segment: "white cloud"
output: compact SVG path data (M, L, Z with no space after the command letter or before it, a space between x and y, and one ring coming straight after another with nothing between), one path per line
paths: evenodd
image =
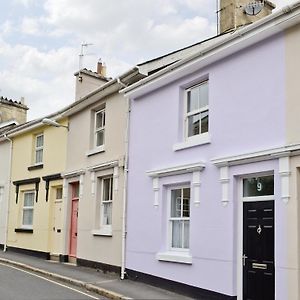
M30 35L39 35L41 34L39 20L36 18L32 18L24 17L21 24L21 29L20 29L22 33Z
M1 24L0 31L1 36L3 36L11 34L14 30L14 29L12 21L8 20L5 20L3 24Z
M25 100L30 109L29 114L30 119L53 112L67 104L73 101L74 89L74 79L73 75L74 69L74 62L75 50L71 48L61 48L56 51L52 50L47 52L42 52L33 47L21 45L12 46L2 41L0 44L0 52L2 60L10 60L10 65L5 69L0 71L0 83L1 94L15 100L19 100L21 96L25 96Z
M0 89L3 96L18 100L21 96L25 96L27 103L30 107L29 117L33 118L50 113L73 101L74 91L74 80L73 73L78 69L78 56L80 52L80 44L84 41L95 44L87 49L88 54L94 53L94 55L85 55L83 67L95 70L97 61L100 57L107 64L108 76L116 76L141 62L200 41L215 34L216 28L216 0L128 0L124 1L116 0L13 0L14 8L19 8L19 15L15 16L13 11L8 17L3 14L3 22L0 28ZM289 4L293 1L276 0L277 8ZM38 11L40 15L33 15Z

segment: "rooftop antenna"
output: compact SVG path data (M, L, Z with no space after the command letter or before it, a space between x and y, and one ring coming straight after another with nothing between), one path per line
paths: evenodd
M78 77L79 81L82 81L81 70L82 70L83 60L84 56L88 54L86 52L85 54L85 49L89 46L93 45L94 44L90 43L83 42L81 45L81 50L79 56L79 75Z

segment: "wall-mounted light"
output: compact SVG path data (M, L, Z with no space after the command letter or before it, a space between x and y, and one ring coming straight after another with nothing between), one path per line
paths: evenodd
M64 125L60 124L57 122L47 118L44 118L42 121L42 123L50 126L59 127L63 127L69 130L69 126Z

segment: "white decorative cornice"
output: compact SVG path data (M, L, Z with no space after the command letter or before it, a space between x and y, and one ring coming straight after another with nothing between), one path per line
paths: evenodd
M115 160L117 161L112 161L100 164L93 166L87 168L87 170L91 172L95 172L111 168L115 168L113 167L118 166L119 162L119 161Z
M194 196L194 202L197 207L200 203L200 184L201 186L200 175L201 171L205 168L205 165L202 161L197 163L191 164L172 167L168 167L163 169L148 171L147 175L151 177L153 181L154 201L154 207L159 207L159 200L160 186L159 182L161 177L163 177L184 174L189 173L193 174L191 186L193 187Z
M246 153L238 155L212 159L211 162L218 167L230 166L263 161L281 158L282 157L287 157L292 156L299 155L300 148L300 144L293 144L291 145L287 145L283 147L271 148L266 150Z
M153 178L157 177L161 177L177 175L186 173L190 173L196 171L201 171L205 168L205 164L203 162L199 162L199 163L190 164L186 165L171 167L169 167L162 169L147 171L147 175Z
M80 169L80 170L73 171L62 173L61 176L63 178L67 178L65 179L81 176L79 175L83 175L85 174L85 170L84 169Z

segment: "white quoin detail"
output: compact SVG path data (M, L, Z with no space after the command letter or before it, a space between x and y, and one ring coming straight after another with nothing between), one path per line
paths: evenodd
M154 207L158 207L159 205L159 179L158 177L154 177L153 179L153 183L154 199Z
M222 188L222 197L221 201L223 205L223 206L227 206L227 205L229 201L229 182L230 184L229 175L229 168L228 166L224 166L220 168L220 180Z
M195 206L199 206L200 204L200 192L201 180L201 176L200 171L195 171L193 172L192 183L193 190L194 202Z
M95 181L96 179L95 172L91 172L91 193L94 197L95 193Z
M119 167L117 166L114 167L113 176L113 180L114 180L113 184L114 188L114 191L118 191L119 175Z
M283 157L279 158L279 172L281 183L281 198L283 202L287 204L289 202L290 196L290 192L289 185L291 172L290 169L290 159L287 155L287 157Z

